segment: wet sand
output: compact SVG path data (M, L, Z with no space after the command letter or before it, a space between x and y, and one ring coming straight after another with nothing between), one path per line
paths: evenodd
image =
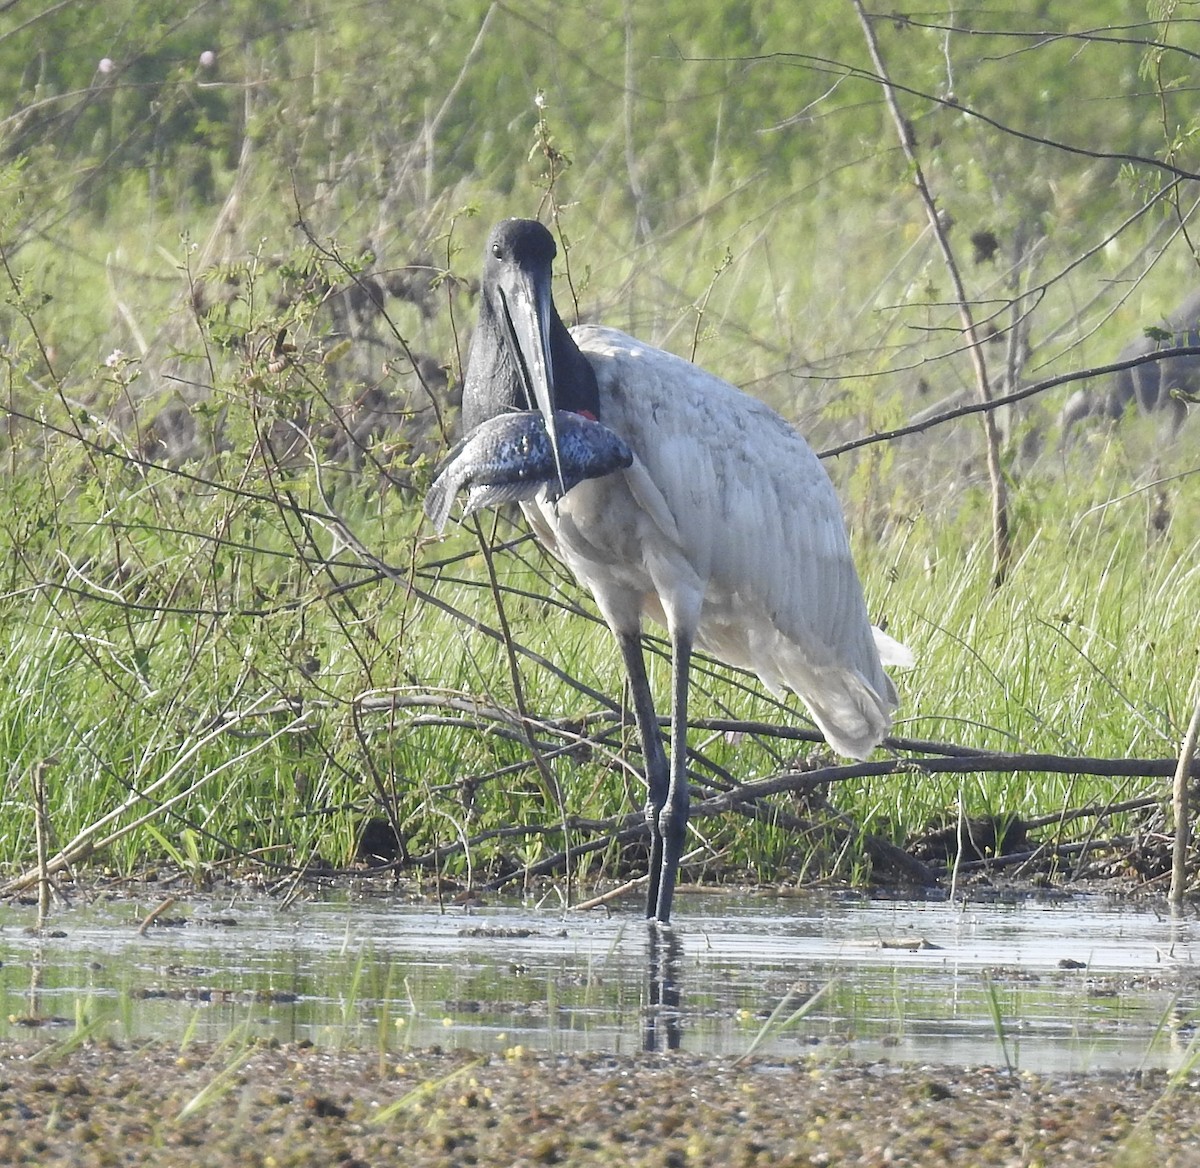
M381 1056L298 1045L190 1046L49 1043L34 1040L0 1042L0 1163L44 1168L118 1165L383 1168L392 1165L721 1165L1034 1165L1179 1166L1200 1164L1200 1075L1034 1076L993 1068L970 1069L767 1059L743 1062L678 1054L556 1056L512 1050L500 1057L431 1050Z

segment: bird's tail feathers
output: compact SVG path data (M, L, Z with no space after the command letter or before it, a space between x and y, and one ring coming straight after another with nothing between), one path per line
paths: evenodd
M895 707L894 690L889 684L889 693L881 697L855 669L821 669L814 672L812 683L797 691L831 747L841 755L860 760L866 759L890 729L892 712Z
M781 699L789 689L801 698L831 746L841 755L864 760L889 732L892 713L898 707L898 695L890 677L871 661L870 645L864 645L861 658L876 676L874 683L858 668L826 659L821 665L813 662L817 652L812 648L794 644L773 630L747 640L745 624L737 633L723 638L717 635L722 630L708 626L700 646L732 665L753 670L771 693ZM878 653L883 660L894 664L912 663L912 654L898 642L874 628L877 646L882 642L888 654ZM760 622L753 627L761 632L766 622Z
M903 669L913 668L917 662L911 649L893 638L876 626L872 626L872 632L876 649L883 665Z

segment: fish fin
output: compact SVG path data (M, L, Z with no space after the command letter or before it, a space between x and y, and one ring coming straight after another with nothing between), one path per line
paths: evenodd
M481 510L501 506L507 503L528 501L536 496L545 484L542 480L534 479L501 484L474 485L469 489L467 502L462 513L464 519Z

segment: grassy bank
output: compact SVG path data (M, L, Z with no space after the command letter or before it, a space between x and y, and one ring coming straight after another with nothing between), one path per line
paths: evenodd
M385 817L412 869L480 880L569 851L580 877L638 871L637 845L619 834L643 799L614 648L589 602L505 515L433 541L419 501L451 434L484 232L496 217L540 212L561 231L559 303L695 358L782 409L821 448L882 431L977 394L943 254L915 196L848 7L830 0L797 17L734 12L703 22L602 11L526 21L495 5L473 13L313 5L301 20L263 5L158 13L131 0L120 11L48 10L1 39L0 368L4 375L0 723L5 761L0 866L15 872L33 863L39 802L55 849L122 871L165 858L185 866L353 864L364 822ZM1196 669L1196 500L1187 435L1168 443L1157 417L1086 427L1066 444L1054 419L1076 381L1004 411L1001 459L1010 494L1015 564L1001 589L992 587L989 492L979 422L969 417L831 458L873 615L915 651L896 735L926 743L881 758L981 750L1077 757L1168 758L1178 747ZM876 22L980 327L996 393L1100 364L1170 308L1195 278L1186 196L1193 136L1174 73L1179 26L1113 0L1026 53L1028 29ZM697 821L695 875L768 880L798 873L862 880L872 870L864 832L899 841L956 815L1038 817L1164 794L1164 780L1016 766L988 773L824 774L840 824L800 779L768 806ZM700 798L828 762L800 710L771 701L751 680L713 665L697 672L692 778ZM1149 822L1143 807L1102 827L1120 838ZM666 662L658 653L652 680L665 696Z
M120 442L84 447L68 432L10 471L3 522L12 546L0 623L8 679L0 708L10 778L0 857L9 867L29 863L33 838L32 776L48 759L49 820L60 844L126 806L97 838L143 814L152 818L97 857L120 870L166 855L186 864L242 857L300 866L319 856L339 866L352 862L361 822L391 808L410 855L433 862L439 848L454 847L443 866L459 875L530 862L563 846L563 816L605 821L641 804L638 756L618 712L620 660L585 596L507 517L482 516L482 527L431 540L412 489L323 482L320 463L286 465L262 443L175 469L147 463ZM1139 490L1116 437L1070 455L1067 476L1022 487L1024 543L1007 584L994 590L979 488L965 489L959 508L917 511L855 536L872 612L916 651L918 667L898 677L903 701L897 735L996 751L1119 757L1168 757L1176 748L1195 664L1195 506L1187 478ZM912 774L839 782L833 800L860 825L900 841L964 804L970 815L1037 815L1163 791L1161 782L1020 772L956 777ZM718 727L693 734L695 782L709 792L821 761L817 745ZM806 864L806 840L767 824L730 819L701 828L716 869L767 879ZM699 671L693 717L804 728L803 713L772 701L751 679L707 665ZM592 871L622 869L615 847L592 858ZM857 848L839 858L843 877L864 874ZM651 668L660 695L667 689L667 659L661 650ZM898 457L891 474L910 477L918 463ZM1086 466L1095 472L1079 490L1072 484Z

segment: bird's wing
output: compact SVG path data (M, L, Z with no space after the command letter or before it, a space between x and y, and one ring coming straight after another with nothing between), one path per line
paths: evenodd
M865 724L843 736L842 745L856 746L885 732L895 692L884 674L849 547L839 501L824 468L801 436L771 409L697 366L610 329L582 326L571 332L596 370L601 390L601 420L626 439L674 520L680 548L708 589L698 639L703 646L729 662L753 669L768 685L792 687L810 705L828 735L831 728L817 707L826 697L847 709L827 711L829 720Z

